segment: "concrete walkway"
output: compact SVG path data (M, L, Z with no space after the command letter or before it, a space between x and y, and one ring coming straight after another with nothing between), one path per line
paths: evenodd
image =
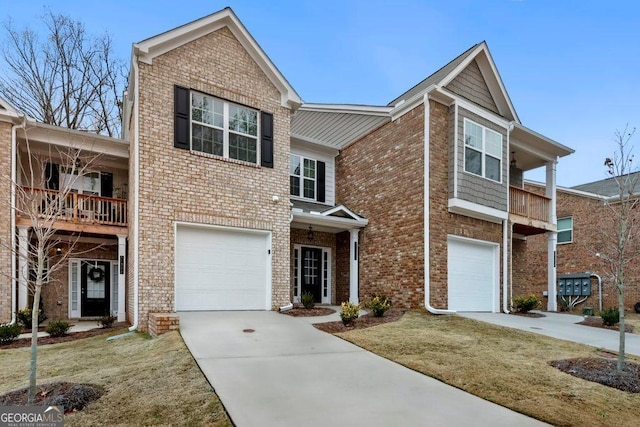
M236 426L302 426L360 425L373 426L456 425L530 426L543 424L535 420L484 400L382 358L313 327L308 320L286 316L275 312L181 312L180 317L180 330L186 344L227 410Z
M69 330L70 333L87 331L100 328L101 326L99 325L97 320L85 321L87 320L79 321L74 321L72 320L68 322L72 325ZM18 338L31 338L31 332L20 334ZM50 335L46 332L40 331L36 334L40 337L46 337ZM47 324L45 323L39 326L44 326Z
M494 324L544 335L560 339L584 344L617 352L619 344L619 332L600 328L586 326L577 324L585 319L581 316L560 313L544 312L545 317L536 318L498 313L457 313L461 316ZM640 335L627 333L625 338L626 344L625 349L627 354L640 355Z

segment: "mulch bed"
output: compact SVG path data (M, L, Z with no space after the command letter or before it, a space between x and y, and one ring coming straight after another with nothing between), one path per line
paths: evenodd
M111 328L100 328L87 331L77 332L70 333L61 337L52 337L50 336L38 338L38 345L54 344L72 341L79 339L87 338L105 334L112 332L117 329L126 326L125 322L116 324ZM0 345L0 350L5 349L9 349L25 347L29 347L31 344L31 337L17 339L9 343Z
M85 406L101 397L105 392L103 388L97 385L62 382L55 382L48 384L41 384L36 387L35 405L52 406L63 406L65 413L73 412L82 410ZM0 406L19 405L28 405L28 387L10 392L0 396Z
M619 325L617 324L613 326L608 326L603 324L601 317L597 316L587 316L583 321L578 323L578 324L606 329L617 331L619 331ZM633 326L631 325L625 324L625 332L629 333L633 333Z
M292 309L280 312L284 314L295 317L309 317L324 316L329 315L335 313L335 310L329 308L323 307L316 307L309 309L302 307L297 307Z
M634 393L640 393L640 365L629 362L625 362L622 373L616 370L617 361L609 358L574 358L572 359L558 360L550 362L550 365L560 370L573 376L627 392Z
M382 324L394 322L400 319L407 310L403 309L389 309L383 317L375 317L371 314L367 314L358 318L348 326L343 325L342 321L338 321L314 324L317 329L330 333L337 333L350 331L356 329L366 328Z
M513 315L515 315L524 317L535 318L540 318L545 317L547 316L541 313L525 312L521 312L513 311L508 314Z

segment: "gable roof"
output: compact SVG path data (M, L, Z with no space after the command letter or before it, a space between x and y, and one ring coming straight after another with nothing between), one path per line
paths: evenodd
M507 92L485 41L484 41L473 46L467 50L409 90L393 100L387 105L392 106L399 106L407 102L411 102L421 97L433 86L443 88L454 79L475 60L486 83L500 114L508 119L520 123L519 119Z
M12 106L9 102L4 99L0 97L0 114L7 117L14 118L18 117L20 115L19 114L15 107Z
M301 98L247 30L237 17L231 8L228 7L217 12L144 40L133 45L133 50L141 62L151 64L154 58L222 28L227 27L278 90L281 94L281 105L296 110L302 103Z
M571 187L571 189L592 193L607 197L619 196L619 189L614 177L604 179ZM640 170L639 172L630 173L630 179L636 180L640 179ZM634 193L635 194L640 193L640 186L636 187Z

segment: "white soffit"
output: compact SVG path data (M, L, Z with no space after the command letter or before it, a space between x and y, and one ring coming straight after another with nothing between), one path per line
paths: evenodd
M138 55L140 62L151 64L154 58L181 46L225 27L229 29L265 74L281 93L282 97L281 101L282 105L294 110L302 104L301 98L247 30L234 13L231 8L228 7L220 11L142 41L133 45L133 52Z

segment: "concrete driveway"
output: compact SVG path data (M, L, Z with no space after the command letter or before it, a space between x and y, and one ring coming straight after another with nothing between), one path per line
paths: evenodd
M461 316L498 325L522 330L557 338L618 352L619 340L619 332L576 324L585 319L581 316L561 313L544 312L545 317L536 318L498 313L457 313ZM640 356L640 335L626 333L625 340L625 347L626 353Z
M537 421L459 390L382 358L333 336L319 331L306 321L273 312L181 312L180 317L180 330L186 344L237 426L299 426L364 425L368 426L465 425L519 426L544 425Z

